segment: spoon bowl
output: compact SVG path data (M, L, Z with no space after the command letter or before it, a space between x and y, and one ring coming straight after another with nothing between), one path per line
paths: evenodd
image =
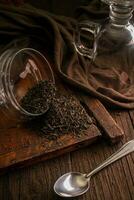
M58 195L64 197L62 196L67 197L73 197L81 195L85 193L89 188L89 181L86 177L86 175L78 172L71 172L67 173L62 176L56 181L54 186L54 190Z

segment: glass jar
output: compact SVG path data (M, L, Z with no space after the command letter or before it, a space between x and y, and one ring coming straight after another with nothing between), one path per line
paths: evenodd
M94 94L98 96L102 99L117 105L117 104L124 107L129 104L134 103L134 62L134 26L131 21L132 15L134 8L134 0L101 0L109 5L109 17L102 21L102 23L97 23L94 21L87 20L85 21L80 21L78 24L78 28L75 39L74 46L77 52L81 55L86 57L90 59L90 67L89 72L92 77L90 80L92 85L94 89Z
M86 21L82 21L78 24L78 28L74 44L76 49L78 53L91 59L96 65L101 65L104 69L108 64L109 68L113 66L113 62L110 61L113 60L111 61L116 60L116 64L120 67L121 63L121 59L117 59L123 57L125 53L127 53L126 57L130 51L132 52L134 48L134 27L130 20L132 17L132 13L134 9L134 1L130 0L102 0L102 2L109 4L109 18L107 19L101 24L87 20ZM93 45L89 46L88 42L84 42L84 35L86 35L85 37L92 37L94 41L93 40Z
M22 107L21 100L31 88L32 88L41 81L43 80L47 80L53 82L54 82L54 77L53 72L49 63L42 53L41 53L35 49L31 48L19 48L11 47L13 48L9 48L2 53L0 57L0 116L1 114L0 121L0 128L11 127L15 126L27 116L30 117L35 117L41 115L42 113L33 113L26 110Z

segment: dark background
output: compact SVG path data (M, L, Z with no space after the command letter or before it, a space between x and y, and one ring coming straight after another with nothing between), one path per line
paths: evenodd
M11 4L17 5L19 6L20 4L27 3L32 5L36 7L36 8L40 8L48 11L58 15L70 16L73 17L76 8L82 5L88 5L89 1L90 2L94 0L0 0L0 4L1 3L12 5Z
M47 10L55 14L69 16L74 17L74 13L77 7L81 6L82 5L88 5L88 2L90 2L90 0L36 0L38 1L34 0L28 0L27 2L38 8L43 8L41 9Z

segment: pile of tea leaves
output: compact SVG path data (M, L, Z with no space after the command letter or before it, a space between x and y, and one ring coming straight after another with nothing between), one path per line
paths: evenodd
M43 136L50 140L54 140L55 139L59 136L67 133L71 133L75 134L79 137L85 130L87 130L92 123L92 119L88 116L85 110L80 104L76 98L71 95L66 95L57 90L55 84L50 83L52 84L47 84L48 88L47 89L51 91L53 87L54 89L54 93L51 93L50 102L48 111L43 115L39 117L37 117L31 120L28 120L26 124L25 125L32 130L33 130L39 133ZM47 81L42 81L43 82L39 84L45 85L43 84ZM45 98L47 97L42 97Z
M23 109L30 113L35 114L40 114L44 113L49 109L52 99L53 96L55 95L56 89L55 85L50 81L40 81L40 82L31 88L30 88L26 94L21 100L21 105Z

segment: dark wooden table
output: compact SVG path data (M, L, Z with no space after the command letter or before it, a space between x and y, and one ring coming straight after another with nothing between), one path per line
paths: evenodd
M119 148L122 144L131 139L134 139L134 111L116 111L111 112L112 116L124 131L125 135L122 141L115 145L111 146L104 140L100 140L93 144L88 147L69 153L65 154L62 156L27 167L10 172L0 176L0 200L56 200L60 198L54 194L53 189L53 185L56 179L64 173L70 171L78 171L87 173L94 168L101 162L109 156ZM73 199L84 200L134 200L134 153L131 154L114 163L110 166L99 173L92 177L90 190L84 195L80 197Z

